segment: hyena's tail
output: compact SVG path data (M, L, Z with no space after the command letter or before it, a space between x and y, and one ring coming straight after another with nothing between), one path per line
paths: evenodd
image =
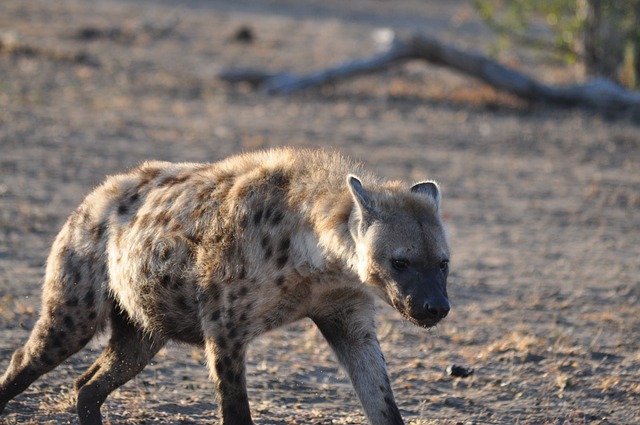
M85 346L92 338L98 329L102 328L113 304L109 299L105 289L107 276L106 259L94 252L83 251L81 245L73 243L72 228L68 222L56 240L48 261L43 293L41 314L24 347L14 352L8 369L0 379L0 414L7 402L25 390L39 377L53 369L70 356Z

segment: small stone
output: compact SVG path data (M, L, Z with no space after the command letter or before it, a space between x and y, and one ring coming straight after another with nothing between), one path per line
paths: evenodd
M468 368L461 366L453 364L447 367L446 370L447 375L455 377L464 378L465 378L473 374L474 372L473 368Z
M235 33L232 37L234 41L248 44L253 42L255 40L255 36L253 31L251 27L247 26L241 26Z
M523 363L527 363L531 362L534 363L538 363L545 359L545 357L541 355L535 354L528 351L521 357L522 364Z

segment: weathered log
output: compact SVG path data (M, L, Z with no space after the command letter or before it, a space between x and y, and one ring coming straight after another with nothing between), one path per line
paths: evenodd
M580 85L564 86L547 85L533 78L499 63L485 55L473 52L467 52L441 42L435 38L422 33L414 33L404 37L394 37L387 50L371 57L347 62L331 68L304 75L297 75L286 72L267 72L255 69L233 70L223 71L219 76L222 80L230 82L249 82L272 94L290 94L300 90L316 87L361 75L374 73L386 68L412 60L424 60L430 63L447 67L483 81L496 89L510 93L530 102L543 102L566 106L578 106L608 110L627 110L640 111L640 93L629 91L608 80L598 79Z

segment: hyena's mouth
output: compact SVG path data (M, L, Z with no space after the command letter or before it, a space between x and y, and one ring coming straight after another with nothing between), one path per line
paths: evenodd
M425 310L418 312L411 312L411 310L405 303L394 298L392 298L391 303L394 308L407 320L415 325L425 328L430 328L436 326L444 317L443 315L433 314Z
M409 321L418 326L425 328L430 328L436 326L443 319L441 318L430 318L418 319L414 317L408 315L404 315Z

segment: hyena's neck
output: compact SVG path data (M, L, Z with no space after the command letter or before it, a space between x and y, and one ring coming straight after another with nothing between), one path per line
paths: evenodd
M307 199L305 213L314 231L326 261L330 264L336 264L355 273L357 269L356 256L356 246L349 230L349 220L354 206L352 198L346 187L335 191L329 190L319 193L314 193Z

